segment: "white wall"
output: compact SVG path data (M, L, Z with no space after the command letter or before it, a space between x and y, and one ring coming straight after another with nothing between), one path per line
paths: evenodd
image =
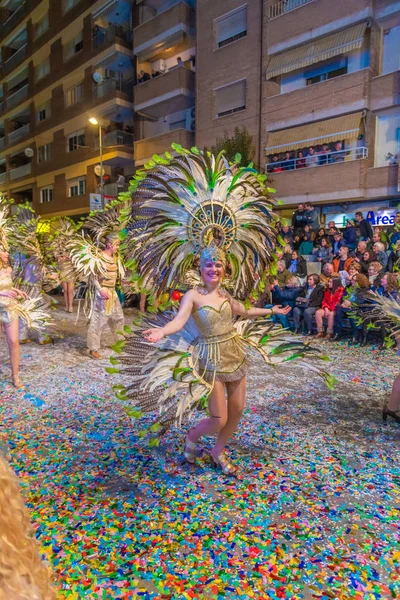
M143 121L142 137L145 138L152 137L166 133L171 132L171 124L177 123L185 121L185 125L181 124L184 128L188 121L188 113L190 112L190 108L189 110L181 111L165 116L154 122L148 121Z
M400 69L400 25L383 32L383 47L382 70L382 74L393 72Z
M379 167L389 165L388 161L385 161L385 157L390 151L393 155L400 151L400 110L384 115L378 115L377 119L376 130L375 159L375 166Z

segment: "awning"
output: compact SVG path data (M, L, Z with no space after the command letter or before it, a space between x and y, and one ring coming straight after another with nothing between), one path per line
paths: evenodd
M294 150L308 146L344 140L355 139L359 135L362 116L362 112L358 112L323 121L316 122L289 129L269 133L268 138L268 146L265 148L266 154L279 153L289 150Z
M362 47L368 22L365 22L347 29L330 35L305 45L296 48L289 51L278 54L271 57L266 72L266 78L267 80L282 74L287 73L330 58Z

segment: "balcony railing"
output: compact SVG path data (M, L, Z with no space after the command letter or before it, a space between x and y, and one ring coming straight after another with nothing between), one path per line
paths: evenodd
M9 144L14 143L18 140L25 136L29 134L30 130L30 125L29 123L13 131L8 134L8 142Z
M119 26L111 23L107 29L97 26L93 33L93 48L96 49L101 47L106 44L113 43L117 38L124 41L130 45L132 38L132 31L123 26Z
M368 149L365 147L352 148L354 149L334 151L323 154L322 153L318 154L304 156L299 158L290 158L286 160L273 162L265 165L267 172L272 173L287 171L297 170L305 168L324 166L331 164L338 164L351 161L363 159L368 157Z
M274 4L270 5L268 9L268 15L269 19L274 19L303 5L311 2L314 0L280 0Z
M12 180L20 178L30 174L32 169L32 163L28 163L24 165L13 169L9 172L10 176L10 180Z
M5 137L1 137L0 140L0 151L4 150L5 146Z
M119 91L123 93L128 95L130 100L132 98L133 82L117 79L110 79L108 80L104 80L101 84L94 86L94 95L98 99L113 93L115 91Z
M29 84L26 84L26 85L19 89L18 90L7 97L7 105L8 109L17 105L28 97Z
M14 53L9 59L5 61L4 66L7 72L13 69L14 68L26 57L27 53L27 44L23 46Z
M116 130L103 134L102 141L103 147L122 146L126 146L131 147L133 152L133 147L134 139L133 134L120 130ZM98 139L96 142L96 148L98 148Z
M6 182L7 180L7 172L3 172L5 173L0 173L0 184L2 184Z
M1 26L1 31L4 35L14 27L24 15L26 11L26 2L22 2L18 7L8 18Z

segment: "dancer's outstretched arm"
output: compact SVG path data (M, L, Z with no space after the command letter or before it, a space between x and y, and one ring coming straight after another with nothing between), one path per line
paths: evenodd
M161 328L152 328L142 332L149 342L154 343L159 341L164 337L179 332L186 324L193 310L193 290L190 290L183 296L177 316L165 326Z
M253 318L267 316L274 314L281 314L285 315L289 313L291 309L290 305L284 308L280 305L276 305L271 308L266 309L258 308L252 308L246 309L243 304L236 300L232 298L230 299L232 311L235 315L244 316L248 318Z

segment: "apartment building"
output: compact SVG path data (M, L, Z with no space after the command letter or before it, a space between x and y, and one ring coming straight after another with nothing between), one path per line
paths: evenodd
M127 178L133 173L133 110L132 95L134 72L132 57L132 0L2 0L0 6L0 44L1 48L0 87L0 190L17 201L30 201L39 214L48 217L59 214L83 215L100 206L103 191L106 198L116 196L118 175ZM100 164L100 136L102 143L102 170ZM90 124L89 118L96 119L99 125Z
M264 156L259 159L270 169L278 195L289 208L306 201L321 205L322 218L342 223L357 210L381 212L388 224L400 202L399 169L395 156L400 158L400 3L395 0L339 0L333 3L329 0L265 0L264 6L262 132L264 136ZM276 169L270 161L279 162Z

